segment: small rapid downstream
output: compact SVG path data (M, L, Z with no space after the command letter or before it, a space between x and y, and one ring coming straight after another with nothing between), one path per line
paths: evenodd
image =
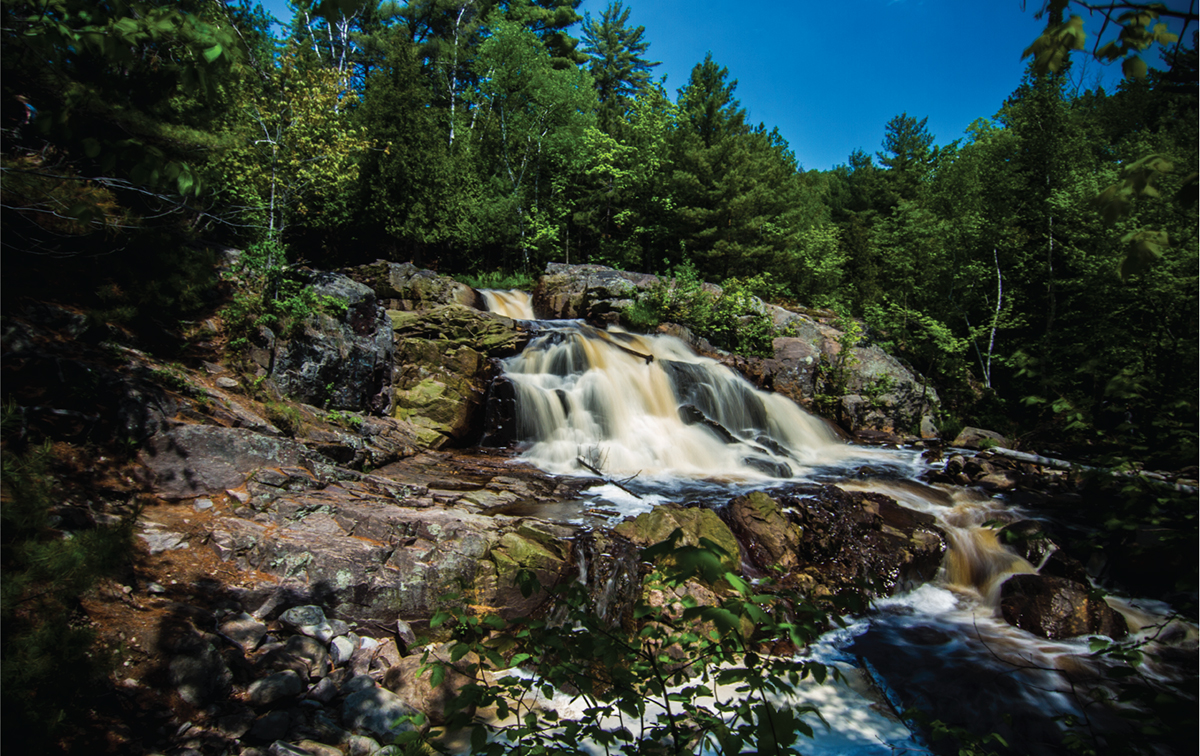
M551 473L589 475L598 471L624 485L594 488L592 504L619 519L667 501L721 503L740 493L795 482L816 482L889 496L906 508L934 516L950 545L935 579L904 593L874 602L871 611L828 635L805 652L844 670L849 683L803 688L798 695L821 710L830 727L816 724L817 740L800 744L806 753L851 754L926 753L931 748L896 716L906 707L919 707L932 717L981 733L1000 732L1017 753L1055 753L1064 728L1056 718L1085 715L1078 693L1101 678L1104 670L1089 657L1088 637L1052 642L1006 624L999 613L1000 585L1013 574L1036 572L1037 567L1000 543L990 523L1014 522L1031 516L1008 501L970 489L930 487L915 478L928 467L917 450L888 450L847 445L824 423L783 397L760 391L717 361L698 356L678 339L599 329L579 322L543 321L526 350L504 362L505 375L516 388L516 434L525 460ZM1152 602L1111 601L1135 632L1160 621L1170 610ZM517 292L483 292L490 309L516 319L532 320L528 298ZM1196 627L1179 623L1173 632L1195 639Z

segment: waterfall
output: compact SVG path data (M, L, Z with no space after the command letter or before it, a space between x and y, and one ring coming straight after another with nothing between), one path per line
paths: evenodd
M848 450L825 424L784 397L758 390L739 375L714 360L697 355L680 340L666 335L643 336L612 328L606 331L575 322L558 322L533 340L524 352L505 361L503 369L516 388L517 439L528 446L524 457L540 468L560 474L580 473L589 466L614 476L683 477L732 482L794 477L800 470L843 457Z
M529 293L517 290L496 290L480 289L479 294L483 297L487 310L517 320L534 320L535 318Z

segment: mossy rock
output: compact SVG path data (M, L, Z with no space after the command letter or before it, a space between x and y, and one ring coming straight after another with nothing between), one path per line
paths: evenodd
M683 535L677 546L699 546L702 538L719 546L725 553L721 558L722 565L729 571L738 571L740 564L740 553L738 541L731 530L713 510L702 508L686 508L675 505L662 505L631 520L626 520L614 528L615 532L643 548L665 541L677 529L682 530Z

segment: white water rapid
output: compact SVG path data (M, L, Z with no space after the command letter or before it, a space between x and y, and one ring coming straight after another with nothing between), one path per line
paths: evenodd
M877 601L871 611L825 637L805 652L844 671L846 684L801 687L798 699L817 705L829 726L811 721L818 737L798 744L806 754L934 753L902 723L880 693L981 733L1001 731L1025 754L1054 753L1063 729L1055 717L1082 714L1076 682L1102 678L1103 670L1090 658L1087 638L1051 642L1006 624L999 614L999 587L1012 574L1034 572L1037 568L1000 543L989 521L1011 522L1031 516L1007 500L970 490L935 488L914 479L928 467L917 450L868 449L844 443L822 422L781 396L759 391L737 374L713 360L698 356L679 340L666 336L640 336L617 329L602 330L577 322L537 322L535 336L523 353L504 361L505 374L515 387L517 435L526 461L555 474L591 475L596 471L625 483L592 489L593 503L618 518L646 511L661 502L703 499L718 505L740 492L794 481L832 483L845 489L883 493L909 509L933 515L950 542L938 578L909 592ZM1111 600L1135 632L1152 633L1169 610L1158 603ZM485 291L489 308L514 318L533 319L527 297ZM545 705L570 718L573 704L570 695ZM1176 634L1196 639L1196 626L1177 622Z

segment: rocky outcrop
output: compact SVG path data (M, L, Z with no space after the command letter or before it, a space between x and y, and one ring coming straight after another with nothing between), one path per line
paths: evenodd
M345 269L341 273L370 288L387 309L411 311L446 305L458 305L483 309L482 301L471 287L431 271L418 268L410 263L394 263L381 260L371 264Z
M479 439L483 431L484 406L489 382L498 371L490 360L515 354L525 343L527 336L509 318L459 305L445 305L418 312L388 311L397 342L394 406L393 415L412 424L417 430L420 444L428 449L464 445Z
M621 311L635 301L639 292L657 283L659 279L652 275L625 272L598 265L571 265L549 263L545 274L539 280L532 297L533 308L537 316L548 319L585 319L595 322L618 323Z
M788 521L778 503L764 492L753 492L744 496L734 498L721 511L723 518L730 526L756 567L764 571L770 571L777 567L784 572L790 572L798 566L799 553L802 534L795 524Z
M344 276L331 273L313 273L308 283L320 301L336 302L305 319L297 331L285 337L269 333L260 333L260 344L271 351L270 365L263 365L279 393L292 400L336 410L346 410L386 414L390 408L394 348L390 324L371 289Z

